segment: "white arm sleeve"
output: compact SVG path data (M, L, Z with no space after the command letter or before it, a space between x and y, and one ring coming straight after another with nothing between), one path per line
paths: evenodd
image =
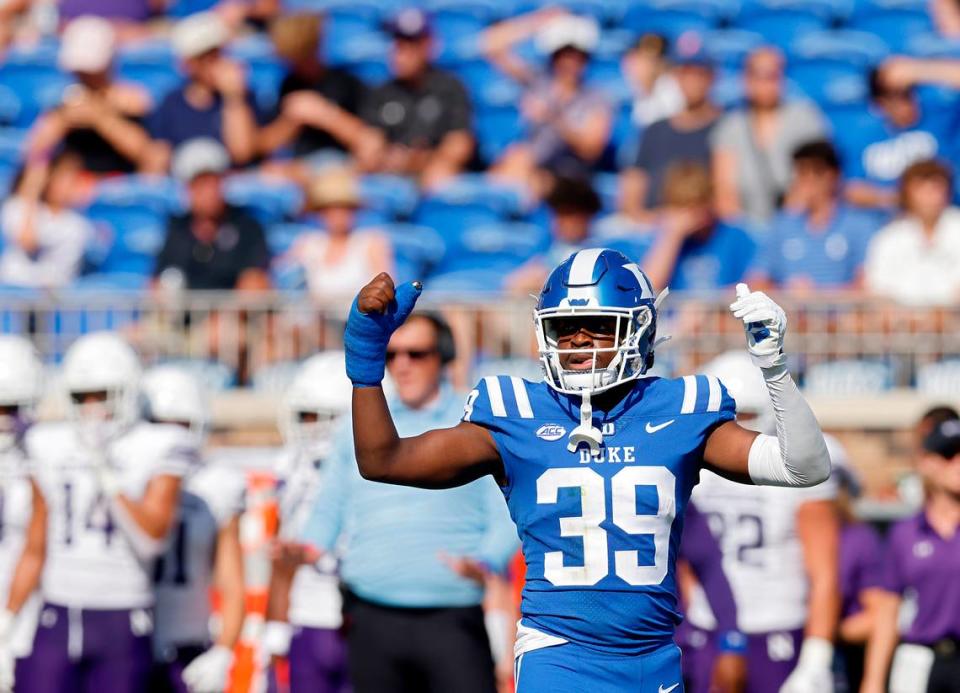
M784 365L761 369L772 401L776 420L776 437L762 434L755 439L749 452L748 467L751 480L758 485L793 487L807 487L816 485L828 479L831 473L831 463L822 432L815 416Z

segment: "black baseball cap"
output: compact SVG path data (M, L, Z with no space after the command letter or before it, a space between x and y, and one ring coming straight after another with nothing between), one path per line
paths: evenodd
M960 453L960 420L946 420L937 424L923 440L923 449L946 459L951 459Z

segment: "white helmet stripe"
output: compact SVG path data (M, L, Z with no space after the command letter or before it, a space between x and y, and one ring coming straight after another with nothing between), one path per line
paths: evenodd
M594 268L599 255L603 252L604 248L592 248L579 251L575 256L571 264L568 281L568 284L573 286L580 285L587 285L593 283L593 278Z

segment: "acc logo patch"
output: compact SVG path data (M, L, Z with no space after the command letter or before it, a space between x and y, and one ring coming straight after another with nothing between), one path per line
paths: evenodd
M566 429L562 426L558 424L545 424L536 431L536 436L541 439L547 441L556 441L563 437L566 433Z

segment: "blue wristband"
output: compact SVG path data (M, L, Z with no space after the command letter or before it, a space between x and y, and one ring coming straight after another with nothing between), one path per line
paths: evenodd
M399 285L395 292L395 299L384 314L377 313L365 314L359 310L357 297L351 307L344 334L344 346L347 374L354 386L367 387L379 385L384 378L387 345L393 332L404 322L412 310L422 290L422 286L418 281Z
M720 652L728 653L741 654L745 653L747 648L747 639L744 634L735 630L722 632L717 635L717 647Z

